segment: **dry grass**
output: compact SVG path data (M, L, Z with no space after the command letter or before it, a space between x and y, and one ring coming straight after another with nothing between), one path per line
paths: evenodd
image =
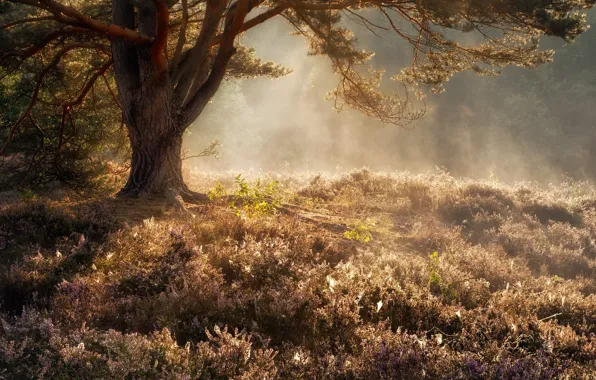
M288 173L264 175L281 183L284 207L276 214L245 218L234 215L225 196L179 214L162 203L103 199L83 202L15 201L0 207L0 299L2 310L0 334L0 378L306 378L353 378L594 379L596 375L596 190L587 184L570 183L544 190L526 183L511 188L497 182L457 180L444 173L413 175L405 173L382 174L361 170L336 178L310 177ZM218 181L231 193L234 186L232 174L203 176L193 187L206 191ZM370 242L347 239L345 232L364 223L372 228Z

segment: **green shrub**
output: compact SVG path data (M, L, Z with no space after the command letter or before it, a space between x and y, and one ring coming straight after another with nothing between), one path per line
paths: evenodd
M441 277L439 273L439 259L438 252L434 251L430 256L429 265L429 287L431 291L438 289L440 290L441 286Z
M348 231L344 231L344 237L351 240L355 240L364 243L368 243L372 238L372 232L374 224L368 220L358 221L353 224L353 225L349 227Z
M207 194L209 200L214 201L218 200L222 198L226 195L226 191L222 184L219 182L217 182L215 187L210 190Z
M237 216L244 216L249 218L259 216L266 216L273 215L281 205L280 184L277 180L264 183L259 179L252 185L247 182L240 174L235 179L235 183L237 188L233 195L233 199L229 206L235 211Z

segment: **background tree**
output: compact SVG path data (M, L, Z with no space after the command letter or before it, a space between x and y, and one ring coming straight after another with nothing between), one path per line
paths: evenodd
M264 75L276 77L289 72L280 66L257 59L251 50L238 44L237 37L243 32L276 16L284 17L309 42L311 54L328 56L340 83L329 95L338 109L348 106L388 123L405 124L421 117L423 113L412 100L411 93L421 98L425 86L436 92L455 73L471 70L479 74L496 74L496 69L509 65L531 68L552 59L552 51L538 49L540 35L551 35L572 40L585 30L584 16L580 11L593 6L592 0L481 1L477 0L373 1L342 0L325 2L298 0L273 1L239 0L232 2L221 0L153 0L73 1L68 6L53 0L11 0L2 3L1 67L3 80L21 80L32 91L14 121L9 111L3 126L6 141L0 152L6 155L15 136L27 125L39 126L40 136L46 133L36 121L39 106L51 106L59 110L47 124L56 126L58 143L54 159L58 167L61 149L67 139L67 126L75 130L77 112L85 106L102 78L106 78L103 90L116 93L113 100L121 108L132 151L130 176L121 194L137 196L162 194L169 189L190 195L182 179L181 149L183 132L202 112L226 76L245 77ZM342 17L348 17L373 33L390 31L410 44L413 50L412 65L391 78L407 86L404 92L387 92L382 79L383 71L372 68L369 61L373 53L362 49ZM471 44L456 42L458 32L474 32L478 38Z

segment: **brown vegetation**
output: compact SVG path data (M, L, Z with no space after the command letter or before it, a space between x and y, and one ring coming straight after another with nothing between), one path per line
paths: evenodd
M19 201L0 207L0 300L3 314L0 329L0 378L354 378L593 379L596 360L596 191L588 185L572 183L544 190L528 184L511 187L492 181L464 181L440 172L432 175L379 174L361 170L333 180L317 177L302 187L303 179L291 176L279 178L283 204L276 214L239 214L228 206L234 185L231 175L209 202L178 212L156 202L103 199L83 202ZM371 240L357 239L370 228ZM214 187L214 177L205 182Z

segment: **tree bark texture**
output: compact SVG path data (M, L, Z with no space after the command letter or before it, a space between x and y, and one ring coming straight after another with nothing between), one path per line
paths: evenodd
M182 178L181 146L184 130L195 120L218 89L225 75L228 64L235 52L234 39L242 29L245 17L259 1L253 0L238 0L227 11L214 60L208 59L228 2L216 0L207 0L204 19L200 34L195 43L185 56L180 58L180 65L172 69L167 59L167 48L169 21L167 0L139 0L134 3L130 0L113 0L112 17L116 26L137 31L152 41L148 43L141 44L112 36L111 43L113 64L124 121L128 131L132 152L130 176L120 194L134 196L162 196L172 192L194 196L186 187ZM173 63L177 64L177 57Z
M187 190L182 177L182 165L181 154L183 130L173 109L172 88L167 72L155 51L155 44L139 45L115 37L112 41L112 54L114 58L114 67L124 121L127 128L132 150L131 166L128 181L119 194L136 197L153 196L163 196L169 191L179 192ZM158 31L156 5L151 1L142 2L137 13L130 0L113 0L113 19L115 24L132 29L138 28L145 35L155 37Z
M182 176L182 162L181 158L182 136L173 120L171 113L168 108L168 104L156 99L148 99L136 103L133 119L127 122L132 152L130 175L121 195L142 196L157 196L162 195L169 191L179 191L186 190Z

